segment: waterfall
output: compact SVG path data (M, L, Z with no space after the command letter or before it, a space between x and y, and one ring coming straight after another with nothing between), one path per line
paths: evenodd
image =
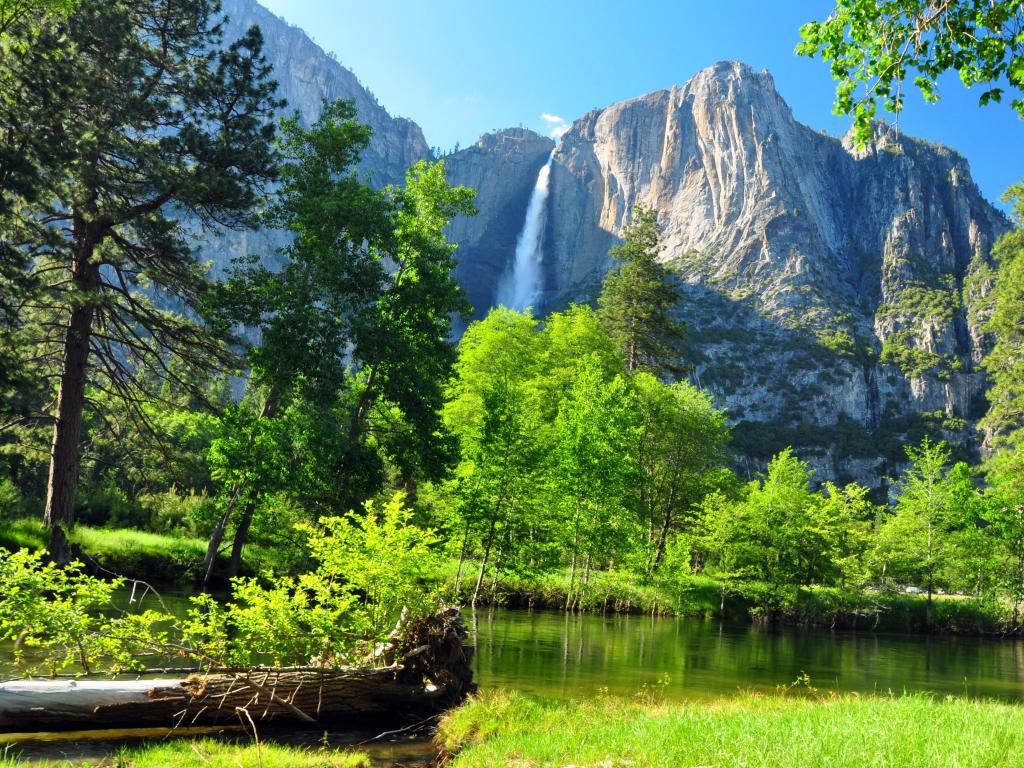
M520 311L535 306L541 290L543 256L541 247L546 221L546 206L549 190L550 171L554 155L554 150L539 172L529 201L523 226L517 240L514 260L501 279L496 294L496 304Z

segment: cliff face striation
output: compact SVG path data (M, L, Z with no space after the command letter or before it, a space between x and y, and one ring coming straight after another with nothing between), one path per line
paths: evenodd
M226 40L238 39L251 25L259 26L264 36L264 55L273 68L279 87L279 95L287 101L286 112L298 111L305 123L310 123L319 116L323 101L354 100L359 119L374 129L369 146L363 154L360 165L377 186L402 182L409 167L431 154L420 127L412 120L391 116L362 85L354 74L319 47L302 29L290 25L253 0L222 0L223 12L229 18L224 30Z
M298 112L307 125L319 116L324 101L344 99L355 101L358 119L374 129L369 146L362 156L359 168L378 186L403 183L407 169L418 161L430 157L431 153L419 126L409 119L392 117L360 83L355 75L317 46L303 30L290 25L253 0L223 0L222 7L227 20L224 26L225 41L237 40L253 25L260 27L264 40L264 55L273 68L273 77L277 81L279 96L287 101L285 113ZM287 242L284 233L269 231L197 231L196 240L200 258L213 265L214 270L224 270L234 258L247 255L259 255L265 264L272 266L276 263L276 251Z
M693 378L712 392L738 425L735 443L756 465L785 444L795 443L826 477L877 483L903 460L901 442L929 431L949 437L969 452L976 444L972 423L984 408L983 379L977 368L985 347L975 306L984 284L991 244L1008 227L1004 217L980 195L960 154L880 127L865 149L797 123L768 76L736 62L720 62L684 84L589 113L575 122L555 152L545 242L547 307L594 299L609 263L607 255L635 203L655 207L666 239L662 258L678 272L686 297L680 312L689 327Z

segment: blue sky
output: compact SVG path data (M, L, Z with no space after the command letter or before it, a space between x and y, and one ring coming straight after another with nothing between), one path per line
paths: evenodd
M772 72L777 87L801 122L840 135L848 129L850 120L831 115L834 86L825 63L794 56L800 23L826 17L833 4L819 0L710 0L635 0L628 2L565 0L476 0L261 0L266 7L299 27L353 71L390 113L412 118L423 128L428 143L443 149L471 144L485 131L520 125L548 134L557 125L541 115L573 120L591 109L685 81L702 68L722 59L737 59ZM905 132L954 147L968 158L975 179L991 200L1024 175L1024 125L1006 105L977 107L978 91L965 90L954 75L943 82L941 103L928 106L913 92L899 122Z

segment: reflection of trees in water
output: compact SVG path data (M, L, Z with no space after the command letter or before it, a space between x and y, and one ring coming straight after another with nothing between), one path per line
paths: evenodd
M548 696L593 696L605 687L611 695L634 695L645 685L654 685L667 674L670 682L664 694L673 698L701 698L731 694L741 690L773 691L806 673L815 687L845 691L878 692L928 691L1002 698L1024 698L1024 646L1020 642L966 638L834 633L796 628L778 629L695 620L679 620L642 616L607 616L495 610L479 615L477 675L483 686L498 684Z

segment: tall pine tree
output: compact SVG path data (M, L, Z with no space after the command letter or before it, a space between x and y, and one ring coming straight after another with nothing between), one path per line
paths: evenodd
M623 229L623 243L612 248L609 255L618 263L606 276L598 302L603 327L616 342L625 356L628 373L641 368L657 373L680 373L683 369L679 344L684 335L684 326L671 316L680 301L679 289L672 283L670 271L658 260L661 236L655 210L641 204L635 207L631 223Z
M205 273L188 246L188 233L180 217L189 213L204 225L241 226L257 202L261 185L273 179L272 116L279 106L257 28L223 49L215 0L82 0L67 18L41 26L30 48L2 65L7 98L1 127L16 147L35 121L22 125L14 118L20 110L37 117L53 98L52 82L61 84L61 108L52 113L48 149L60 162L36 169L38 193L5 213L0 228L5 247L24 256L39 284L29 306L36 318L33 354L55 385L56 396L47 413L54 423L45 513L53 558L66 559L65 529L73 524L83 412L93 390L107 393L142 420L142 404L156 394L145 390L145 381L171 380L185 389L190 385L189 365L201 368L228 358L226 349L196 318L208 286ZM177 368L166 365L171 354L181 362Z

